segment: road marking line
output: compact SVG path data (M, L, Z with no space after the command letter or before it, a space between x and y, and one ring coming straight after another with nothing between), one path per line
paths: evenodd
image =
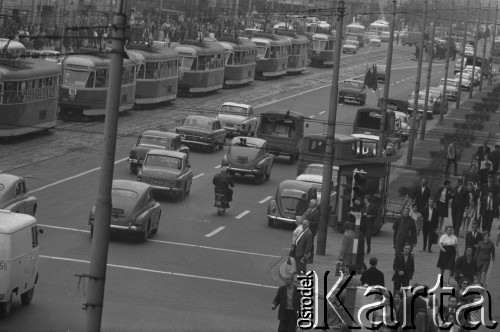
M272 196L267 196L267 197L260 201L258 203L262 204L266 202L272 198Z
M74 179L91 173L97 171L101 169L101 167L97 167L80 173L70 177L63 179L57 181L47 185L38 188L30 191L29 193L33 193L52 187L57 185ZM117 165L117 164L122 162L128 160L128 156L127 158L123 158L116 161L115 162L114 164Z
M130 266L114 264L107 264L108 267L136 271L153 273L167 275L182 277L222 282L242 285L259 287L276 289L278 287L264 284L247 282L235 280L220 278L202 276L198 275L179 273L168 271L155 270ZM90 261L60 257L52 256L40 255L41 258L54 260L71 262L78 263L90 264Z
M402 81L397 81L394 83L398 84Z
M319 115L326 113L326 111L322 111L318 113L321 114Z
M244 251L231 249L215 247L205 246L201 245L184 243L168 241L148 239L148 242L161 243L159 244L175 245L189 247L212 250L229 252L249 255L256 256L274 258L280 258L280 256L258 253ZM70 231L81 232L86 233L90 233L90 230L85 230L70 228L55 226L48 225L44 224L37 224L42 227L52 228Z
M235 219L240 219L246 215L247 214L251 212L247 210L245 210L245 211L241 213L237 216L236 215Z
M193 177L193 180L198 178L206 174L203 173L201 173Z
M219 227L213 231L205 235L205 237L210 237L216 234L221 231L225 228L225 226L221 226Z

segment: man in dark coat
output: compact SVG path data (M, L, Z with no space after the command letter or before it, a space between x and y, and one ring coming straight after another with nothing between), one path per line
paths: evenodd
M403 250L404 244L409 243L412 249L417 242L417 232L415 222L409 215L410 208L406 207L403 212L403 215L399 219L394 222L393 227L394 234L393 237L394 247L396 255L400 254Z
M303 220L303 229L302 233L300 233L295 242L295 259L297 266L297 271L298 273L307 271L307 261L311 254L313 249L313 238L311 230L309 229L310 225L309 220Z
M414 194L413 197L414 202L417 206L419 212L422 212L422 210L426 205L431 194L430 189L427 185L427 181L424 177L421 181L421 186L417 188L416 189Z
M394 274L392 279L394 283L394 292L401 289L402 286L409 286L409 283L413 276L415 267L413 258L410 254L411 248L411 243L406 243L403 248L403 253L397 254L394 260L393 265Z
M483 240L483 235L479 232L478 227L479 229L479 224L475 222L471 225L472 230L465 235L465 248L471 247L472 249L472 256L475 257L476 247L477 244Z
M432 245L432 239L433 233L437 231L439 219L438 211L434 204L434 200L431 196L428 201L428 203L422 212L422 220L423 226L422 230L423 234L423 251L427 250L430 254Z
M495 174L498 171L500 163L500 145L496 144L494 149L488 156L492 163L493 168L492 172Z
M478 149L476 153L476 161L477 159L479 166L482 160L483 161L484 160L484 156L490 153L491 151L490 147L487 145L488 143L489 142L485 141L483 143Z
M451 205L452 217L452 222L454 234L458 237L460 229L462 224L464 212L467 204L468 194L467 190L463 184L461 179L457 179L455 188L453 190L453 196Z
M298 291L293 281L293 274L286 273L285 271L280 271L285 282L285 285L280 286L274 299L271 307L274 311L279 305L278 316L279 322L278 332L296 332L298 314L297 313L300 309L301 295Z
M376 268L378 261L376 257L371 257L369 262L370 266L367 270L363 272L360 279L362 284L364 285L373 286L381 286L385 287L385 280L384 273L378 269Z
M489 191L487 196L482 199L481 209L482 223L482 228L483 232L488 231L486 232L491 232L491 230L493 219L499 215L499 210L498 201L497 201L493 191Z

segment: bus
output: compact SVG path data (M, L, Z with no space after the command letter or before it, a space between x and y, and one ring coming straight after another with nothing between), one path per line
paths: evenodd
M287 39L274 34L264 33L255 33L251 40L253 42L257 45L257 56L256 77L262 78L282 76L286 74L288 66L288 58L292 43Z
M248 84L254 81L257 55L257 45L246 38L237 38L221 36L218 40L218 43L226 49L225 58L224 83L227 86L235 86Z
M143 105L148 104L154 104L176 100L178 83L178 70L180 59L179 55L174 49L157 47L147 44L132 43L127 46L128 53L133 55L138 59L139 63L137 74L137 80L135 94L135 104Z
M309 39L307 37L299 35L293 32L289 31L277 30L276 34L282 36L291 42L291 47L288 58L287 69L287 73L301 73L306 69L307 63L309 43Z
M368 30L370 32L375 32L380 36L382 32L389 32L389 22L383 20L379 20L370 24Z
M108 53L97 52L94 50L90 53L84 53L76 55L70 55L63 60L62 67L62 80L59 90L59 118L63 120L78 121L88 121L98 117L105 116L106 112L107 95L109 87L109 76L111 60ZM133 108L135 99L136 85L136 75L139 61L135 55L131 53L127 53L128 59L123 59L123 66L119 112L124 112Z
M359 47L364 47L365 35L366 30L365 26L357 22L347 25L346 30L346 36L355 36L357 39L359 43Z
M180 93L190 96L197 94L217 91L223 87L225 66L225 56L226 51L223 46L215 42L187 40L181 40L179 45L175 47L180 57L181 61L179 73L179 83L178 88Z
M314 33L311 37L309 51L309 57L312 66L333 66L334 62L334 52L335 38L333 35L324 33Z
M20 43L11 40L0 60L0 137L13 137L48 130L55 127L57 118L58 89L61 72L61 68L58 64L40 59L19 58L23 53L24 46ZM7 43L0 42L0 47L5 47Z

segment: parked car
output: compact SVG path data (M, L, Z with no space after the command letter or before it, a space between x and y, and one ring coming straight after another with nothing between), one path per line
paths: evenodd
M303 181L308 183L312 183L316 188L317 192L317 197L318 203L321 203L321 198L323 179L323 164L309 164L306 168L303 174L299 175L295 180ZM332 180L330 186L331 189L329 201L329 210L330 214L334 214L336 206L337 192L338 174L339 166L333 166L332 173Z
M242 176L247 175L251 175L255 177L255 182L261 184L270 178L273 165L273 155L269 154L267 143L265 140L251 137L235 137L231 142L228 151L224 156L220 165L228 167L228 174L233 175L238 174Z
M384 31L382 31L380 36L381 42L389 42L390 36L390 32Z
M267 212L268 226L273 227L276 222L280 222L290 224L295 224L297 216L303 215L308 206L311 199L317 199L317 188L311 183L295 180L285 180L278 185L274 199L269 201Z
M139 136L135 144L130 151L128 161L130 165L130 171L135 174L137 173L139 168L143 165L145 156L150 149L162 149L182 152L189 156L189 148L182 144L181 136L176 133L167 132L155 130L146 130Z
M166 193L178 196L181 200L190 193L193 177L193 173L187 162L187 155L183 153L174 151L152 149L147 154L143 166L138 175L137 180L148 184L152 186L156 192Z
M477 66L475 66L475 68L471 65L467 65L464 70L464 72L470 73L472 74L474 68L474 76L473 74L474 79L473 81L474 85L479 85L481 78L481 67Z
M175 128L176 133L180 135L182 143L186 144L189 147L200 147L207 148L209 151L214 152L218 149L223 149L226 135L226 131L221 126L221 122L217 119L202 115L188 115L184 120L182 126Z
M371 35L371 36L369 40L369 46L380 47L381 47L381 41L380 37L375 35Z
M352 35L348 35L347 37L346 35L346 41L353 41L355 44L357 49L359 50L360 47L364 47L361 45L360 44L360 39L356 36Z
M396 119L396 129L400 129L402 133L402 137L403 141L405 141L409 138L411 129L411 122L410 118L407 114L407 113L396 111L394 111L394 112Z
M472 75L464 72L462 75L461 89L463 90L464 89L469 91L472 87L473 84L472 79ZM458 82L460 78L460 73L455 74L455 78Z
M465 57L466 56L473 56L474 54L474 48L471 46L467 46L466 44L464 52Z
M20 213L28 214L34 216L37 209L37 198L29 194L25 181L22 177L5 173L0 173L0 209Z
M218 117L222 126L226 131L228 135L250 136L254 136L257 127L258 121L257 117L254 114L254 110L251 105L229 102L225 102L221 107Z
M429 91L429 97L427 105L425 112L428 118L432 119L434 114L439 114L442 100L441 96L441 92L435 89ZM426 90L421 90L418 95L418 113L424 114ZM415 96L415 92L411 92L408 99L410 104L409 111L412 112L413 110L413 101ZM446 115L448 111L448 101L446 98L443 102L445 102L444 109Z
M155 201L152 187L145 183L127 180L113 180L112 187L112 199L111 222L110 227L112 231L123 231L138 234L144 241L158 232L161 213L161 208L159 203ZM95 206L90 210L89 221L91 237L93 235L95 218Z
M457 59L454 66L454 74L456 74L462 71L463 67L462 66L462 60L461 58L457 58ZM465 60L464 63L465 65Z
M366 103L367 93L365 87L364 82L360 80L348 79L342 82L339 89L339 103L343 103L347 101L352 102L359 102L360 105L364 105Z
M350 40L346 40L342 46L342 53L349 53L356 54L358 49L358 42Z
M446 93L448 100L457 100L458 96L458 80L448 78L447 81L446 89ZM445 80L444 78L441 78L440 83L438 87L438 89L443 89Z

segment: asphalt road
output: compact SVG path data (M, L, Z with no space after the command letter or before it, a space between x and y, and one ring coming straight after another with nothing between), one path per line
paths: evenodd
M268 228L265 216L268 200L273 196L279 181L295 178L296 168L279 158L275 161L270 180L261 185L254 184L251 178L237 178L234 203L224 216L217 216L213 203L212 178L226 150L211 154L192 150L190 160L195 177L191 193L184 201L165 199L161 201L162 211L159 233L145 244L126 236L113 237L110 243L102 330L138 330L273 331L277 324L276 313L269 308L279 282L273 279L270 270L288 250L291 236L289 227ZM75 276L88 273L91 242L88 224L88 213L95 202L102 149L102 122L92 123L61 123L52 134L3 143L0 169L27 177L28 184L39 200L37 218L45 232L41 239L41 260L40 277L32 305L22 308L19 299L15 299L11 316L0 321L0 331L44 331L61 330L76 331L84 329L85 315L81 305L85 302L86 281ZM248 87L226 90L210 96L179 100L166 108L140 111L121 117L114 178L133 179L125 159L139 132L145 129L161 128L170 129L189 111L215 112L223 101L248 102L258 106L257 112L272 109L291 109L313 118L306 133L322 132L328 114L331 69L309 68L306 74L281 79L255 83ZM397 45L394 55L392 81L390 96L404 98L413 89L417 63L410 59L413 49ZM364 49L356 55L346 55L342 57L341 79L364 75L366 62L385 63L384 49ZM357 105L339 105L337 121L337 133L350 134ZM437 85L444 65L434 66L433 85ZM366 106L376 106L376 94L370 93ZM392 247L390 234L386 233L388 244Z

